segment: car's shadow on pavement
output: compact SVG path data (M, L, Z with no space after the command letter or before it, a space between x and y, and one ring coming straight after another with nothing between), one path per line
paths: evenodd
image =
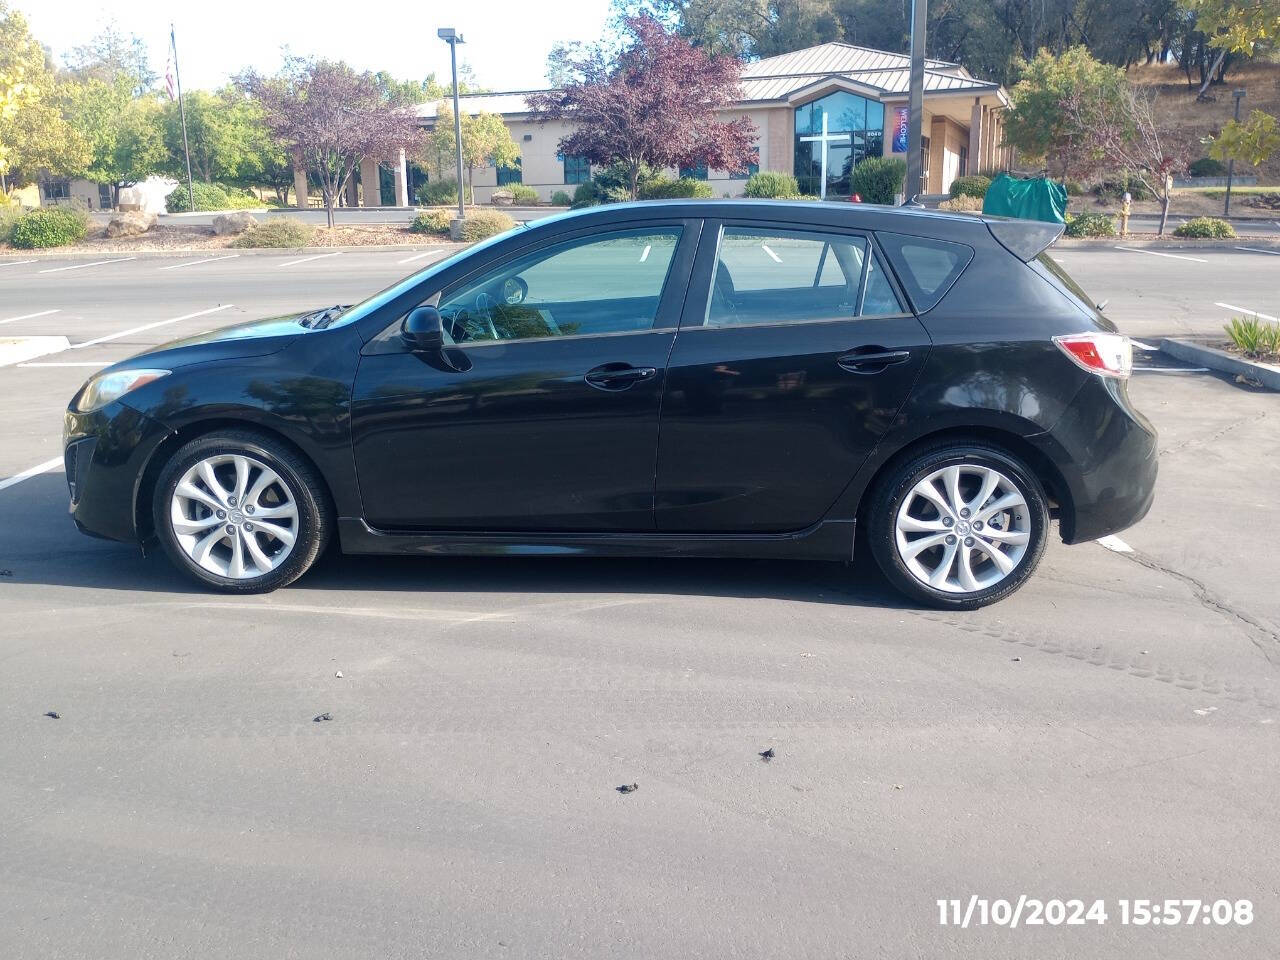
M851 564L808 561L645 558L611 559L583 558L415 558L342 555L334 546L289 591L417 592L427 594L639 594L768 598L873 607L903 607L907 602L889 586L864 549ZM145 558L134 545L94 539L78 533L66 511L67 490L61 473L38 476L0 493L0 590L31 584L106 590L158 592L204 597L215 596L175 569L157 546Z

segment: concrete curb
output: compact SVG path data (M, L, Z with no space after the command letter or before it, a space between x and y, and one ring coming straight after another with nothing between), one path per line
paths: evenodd
M0 338L0 367L25 362L44 355L55 353L68 349L71 344L66 336L25 336L19 337Z
M463 246L448 240L441 240L435 243L384 245L355 245L293 248L177 248L147 251L123 249L113 250L109 249L77 250L63 247L46 250L35 250L10 253L0 251L0 264L10 260L63 259L80 259L98 256L111 257L127 256L137 259L204 256L214 257L232 254L240 256L288 255L333 252L387 251L391 252L422 251L437 247L444 249Z
M1221 350L1192 341L1165 338L1160 341L1160 349L1174 358L1222 372L1248 376L1258 381L1268 389L1280 391L1280 366L1243 359Z
M1280 250L1280 239L1267 236L1239 236L1235 238L1215 240L1198 240L1177 238L1168 240L1128 240L1121 238L1070 238L1063 236L1054 243L1053 248L1111 249L1118 246L1140 249L1152 249L1164 251L1174 251L1182 249L1205 249L1214 248L1230 250L1242 245Z

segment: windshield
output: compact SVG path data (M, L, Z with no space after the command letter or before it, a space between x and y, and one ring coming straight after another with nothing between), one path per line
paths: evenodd
M398 281L349 308L325 325L331 327L340 327L360 319L407 292L435 273L446 269L473 253L481 251L506 239L515 233L528 228L528 223L520 223L515 227L481 242L463 248L452 255Z

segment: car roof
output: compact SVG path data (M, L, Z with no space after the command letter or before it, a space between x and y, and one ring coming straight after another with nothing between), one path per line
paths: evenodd
M800 226L840 226L951 239L991 239L984 219L970 214L946 212L917 207L819 201L799 201L756 199L680 199L630 202L593 206L530 222L529 229L577 224L584 227L609 225L664 217L736 219L791 223Z

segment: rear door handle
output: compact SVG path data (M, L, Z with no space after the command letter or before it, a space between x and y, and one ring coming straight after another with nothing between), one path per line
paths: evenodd
M607 391L618 391L628 389L636 384L653 378L658 371L653 367L635 367L621 363L609 363L594 368L585 375L584 379L590 386Z
M906 362L910 356L910 351L904 350L882 351L860 353L855 352L844 355L838 358L837 363L843 369L849 372L861 374L867 374L879 372L889 366Z

